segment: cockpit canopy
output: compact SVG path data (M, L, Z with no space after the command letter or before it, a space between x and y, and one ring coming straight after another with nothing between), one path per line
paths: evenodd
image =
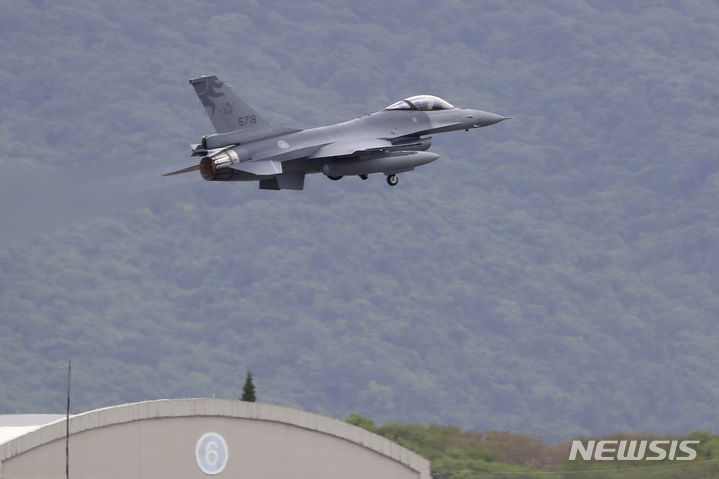
M449 109L454 108L454 106L442 99L431 95L420 95L416 96L413 96L397 102L387 107L386 110L417 110L424 111Z

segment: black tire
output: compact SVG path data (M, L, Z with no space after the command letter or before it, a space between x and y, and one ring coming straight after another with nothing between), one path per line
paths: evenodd
M398 179L397 175L393 174L392 175L388 175L386 179L388 185L392 186L396 186L398 183Z
M332 176L328 175L328 178L331 180L335 181L339 180L344 177L342 176Z

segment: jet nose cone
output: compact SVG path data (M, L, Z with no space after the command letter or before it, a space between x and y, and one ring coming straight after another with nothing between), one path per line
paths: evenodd
M479 126L489 126L497 123L507 119L509 119L512 117L505 117L494 113L482 111L477 111L477 117Z

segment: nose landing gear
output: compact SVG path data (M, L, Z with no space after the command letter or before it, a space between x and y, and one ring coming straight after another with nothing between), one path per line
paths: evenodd
M398 183L398 178L396 174L391 174L393 175L388 175L386 179L388 185L392 186L396 186Z

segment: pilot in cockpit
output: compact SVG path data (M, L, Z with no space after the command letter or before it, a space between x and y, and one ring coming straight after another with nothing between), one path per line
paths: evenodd
M442 99L431 95L418 95L397 102L387 107L386 110L417 110L422 111L441 110L454 108L454 106Z

